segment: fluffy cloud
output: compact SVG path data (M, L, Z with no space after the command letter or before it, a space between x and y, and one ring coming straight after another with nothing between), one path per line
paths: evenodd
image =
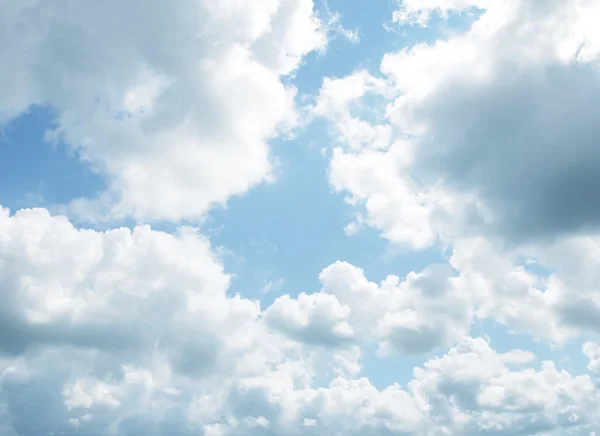
M594 385L588 375L574 377L565 371L558 370L552 362L543 362L539 371L529 368L515 371L506 366L506 355L498 354L482 339L469 339L452 349L445 356L428 361L423 368L415 369L415 379L408 384L412 391L428 399L432 414L439 415L439 422L446 426L450 434L533 434L551 431L561 426L566 433L570 426L575 434L584 434L596 421L594 408L600 398Z
M232 364L231 356L248 347L261 310L255 302L225 295L230 280L212 253L208 241L189 228L182 228L176 236L154 231L145 226L130 229L117 229L102 233L90 230L78 230L63 217L52 217L45 209L21 210L12 216L3 208L0 217L0 250L3 305L0 318L3 333L0 345L5 354L18 355L38 346L71 344L125 356L138 366L158 352L167 356L183 374L197 375ZM220 332L228 332L232 335L224 342Z
M494 242L480 237L455 241L450 263L459 273L455 283L472 299L476 316L480 318L491 318L514 330L561 343L573 338L597 337L600 308L600 290L598 286L598 251L600 247L600 240L597 235L564 237L557 242L540 245L513 247L509 249L501 249Z
M192 229L182 228L174 235L154 231L146 226L102 232L76 229L65 217L53 217L44 209L22 210L11 216L5 208L0 215L0 280L4 304L0 310L3 401L17 434L37 434L62 430L72 432L77 428L90 434L103 434L112 431L122 434L138 434L153 431L163 434L176 423L184 435L188 414L201 413L200 422L211 422L210 410L187 410L207 392L213 394L222 383L233 384L237 378L266 374L272 366L287 368L285 358L299 360L285 373L300 379L310 373L311 362L320 356L309 356L305 367L300 364L299 347L264 328L258 302L227 294L229 279L206 239ZM48 413L34 423L26 417L29 409L19 406L24 400L33 405L37 401ZM344 353L337 360L350 366L355 355Z
M287 295L280 296L266 311L265 318L271 325L304 342L328 345L337 345L354 337L354 330L348 321L352 312L350 308L341 304L335 296L322 293L309 295L302 292L296 300Z
M331 185L336 192L350 193L347 199L350 204L360 207L357 219L346 227L347 233L352 233L362 225L367 224L381 230L384 237L394 242L416 249L429 247L439 240L441 235L451 236L453 232L453 225L458 223L456 210L465 208L457 196L450 195L443 186L422 189L407 173L413 160L412 155L411 144L404 140L395 140L387 150L375 150L366 148L357 153L345 151L339 146L332 151L329 176Z
M366 279L361 269L344 262L338 262L322 270L320 277L323 287L320 293L302 294L295 300L286 295L278 298L266 311L265 318L270 324L296 339L306 343L341 347L351 343L373 341L379 344L379 351L383 356L393 349L410 354L417 354L444 349L454 343L469 331L472 315L471 298L455 285L451 269L440 265L431 267L420 273L411 273L401 282L398 276L389 276L379 285Z
M598 284L600 239L596 236L574 236L551 244L505 248L501 248L491 240L481 237L455 240L448 265L431 265L419 273L411 272L404 279L391 275L379 284L368 281L361 269L344 262L338 262L324 269L319 277L324 287L318 294L302 294L295 300L286 295L279 298L266 312L267 322L296 340L307 343L341 347L364 341L378 342L382 355L394 350L411 355L446 349L468 333L473 320L494 320L510 330L563 345L570 340L591 337L598 338L598 324L600 317L600 291Z
M373 77L361 69L344 78L324 80L315 108L338 108L319 111L339 131L345 130L349 118L368 125L365 130L388 129L392 134L383 143L372 136L360 146L336 132L337 144L331 155L329 179L334 190L346 193L348 202L357 207L357 219L347 227L352 232L364 224L377 228L387 240L418 250L438 244L452 249L451 264L458 274L454 284L468 296L478 318L491 318L515 330L559 342L597 332L600 304L597 282L598 212L595 190L600 162L596 144L600 138L594 115L598 110L600 36L592 22L600 13L597 2L581 0L533 3L524 1L404 1L395 19L401 24L426 24L433 12L447 17L449 12L482 9L468 30L428 44L419 43L383 57L379 76ZM374 122L355 108L373 104L386 114ZM346 91L354 83L354 93ZM370 95L377 95L375 104Z
M579 237L563 238L559 242L542 246L500 249L492 241L478 237L456 240L449 261L450 266L434 265L419 273L411 272L401 281L399 277L389 276L380 285L367 281L361 269L342 261L323 269L320 278L324 288L317 294L302 294L295 300L286 295L279 298L266 311L265 318L273 327L304 343L340 347L371 341L379 343L381 354L394 350L411 354L425 353L450 346L467 333L473 320L494 320L510 330L562 345L569 340L590 337L598 338L598 322L600 311L600 296L598 281L600 240L596 237Z
M379 96L392 95L390 88L385 81L373 77L365 70L360 70L349 76L335 79L325 77L315 104L309 108L309 119L316 117L326 117L334 121L333 125L338 141L354 149L360 149L366 146L378 148L384 148L388 146L392 135L391 127L386 124L374 125L361 119L360 115L378 115L369 112L370 107L360 103L363 98L370 96Z
M509 241L538 240L595 228L598 212L594 191L599 160L595 145L600 136L594 119L600 86L597 63L600 46L600 35L593 24L600 11L595 1L559 1L535 3L516 0L507 2L418 2L404 2L405 11L462 9L471 5L486 9L467 32L428 44L419 44L384 56L381 65L382 78L361 79L366 83L386 81L395 92L386 109L387 122L396 134L384 151L354 151L351 142L347 151L335 151L331 163L331 184L365 206L363 221L382 230L388 239L418 248L435 243L438 237L448 241L465 234L496 234ZM331 82L325 80L319 100L330 101ZM340 81L355 81L365 73L359 72ZM326 114L335 124L339 118Z
M69 211L85 219L132 216L140 220L168 219L198 219L214 204L224 203L230 196L243 193L251 186L270 178L272 168L268 140L296 125L295 87L283 84L282 77L295 72L306 53L326 48L328 25L335 33L340 31L339 19L320 21L315 14L312 0L264 1L258 6L252 1L182 1L166 4L162 2L104 2L97 4L63 1L29 0L0 6L0 50L5 65L0 74L0 124L22 114L32 105L48 106L57 113L55 128L47 134L49 140L65 141L94 170L107 178L108 189L97 198L74 200Z
M403 2L394 18L400 24L426 24L432 15L480 9L482 13L467 32L430 44L420 44L383 57L380 78L362 70L341 79L326 79L308 116L329 118L337 144L331 155L330 184L361 210L349 233L363 223L380 229L386 239L418 249L442 242L453 249L447 265L431 265L422 271L371 283L359 267L338 261L320 272L321 291L280 296L267 309L250 299L228 293L229 278L207 239L187 226L170 235L144 226L103 231L78 229L68 220L42 209L0 212L0 432L9 435L68 434L294 435L593 434L599 431L600 392L590 375L574 375L521 349L496 352L486 340L469 337L473 319L491 319L515 330L560 343L570 339L597 335L600 316L598 236L593 232L598 212L591 187L597 184L596 71L600 40L595 24L600 9L592 0L529 2L524 1L431 0ZM63 140L108 181L108 189L97 198L73 200L67 211L88 219L131 216L139 220L199 218L212 206L270 177L268 140L296 126L295 89L283 80L296 71L307 53L325 48L328 32L355 39L339 25L339 15L318 21L311 0L179 2L174 5L130 3L114 14L116 4L87 5L62 1L29 0L0 6L0 51L10 61L0 74L0 123L15 118L32 105L50 105L57 113L57 124L47 139ZM381 358L391 351L405 354L442 353L415 368L407 386L376 387L362 374L364 349L375 344ZM592 376L598 376L599 351L596 338L581 347Z
M281 297L263 312L253 300L227 295L228 278L206 239L186 227L173 236L142 227L101 232L77 229L66 218L52 216L43 209L23 210L11 215L3 208L0 224L2 311L0 398L5 434L30 435L51 432L69 434L247 434L479 434L486 431L498 434L517 434L563 427L587 430L598 408L598 393L588 376L573 377L547 361L539 370L514 368L534 362L532 354L520 349L498 354L484 340L467 338L471 311L466 295L455 286L456 276L445 267L432 267L402 280L391 275L379 285L368 281L360 269L339 261L321 272L322 291L315 294L302 294L296 299ZM421 352L458 342L460 346L416 369L406 389L394 384L380 391L361 376L360 345L371 341L406 352ZM596 359L595 348L589 344L583 350L591 360ZM36 420L29 419L29 409L34 406L40 411Z
M589 363L587 367L595 376L600 376L600 347L597 343L593 342L586 342L583 346L582 350L585 355L588 359Z

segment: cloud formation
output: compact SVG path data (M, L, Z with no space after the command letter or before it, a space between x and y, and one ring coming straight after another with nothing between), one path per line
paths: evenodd
M296 301L287 296L279 297L266 312L267 321L305 342L334 346L342 346L349 341L373 341L379 344L379 352L384 355L393 350L408 354L419 354L445 349L468 333L472 317L472 306L468 296L459 288L454 285L452 270L441 265L435 265L420 273L411 273L401 282L399 277L390 275L378 285L367 280L360 269L345 262L337 262L322 270L320 277L323 289L317 294L300 294Z
M228 278L206 239L186 227L173 236L143 227L102 232L75 229L64 217L52 216L44 209L22 210L11 216L4 208L0 225L1 285L4 304L0 316L4 331L0 345L2 370L0 395L7 434L30 435L51 431L78 434L242 434L474 434L492 430L497 434L524 434L561 428L592 429L597 416L599 394L589 376L574 376L545 361L537 370L533 354L519 349L497 354L485 340L467 338L470 309L465 294L455 289L454 277L442 266L411 274L403 281L391 275L379 285L367 281L359 268L339 262L324 269L320 277L324 289L315 294L301 294L296 300L284 295L263 311L255 301L227 294ZM372 341L408 354L460 344L443 356L433 358L414 371L414 378L404 389L396 384L379 391L365 378L354 378L361 372L359 345ZM46 411L35 420L28 419L30 409L19 406L25 402ZM597 358L593 343L583 348L591 363Z
M73 199L58 216L45 209L0 210L0 433L10 436L63 435L456 435L592 435L600 432L600 328L600 240L597 225L600 212L595 187L600 183L597 114L600 6L594 0L452 0L402 1L392 20L404 29L468 14L468 29L428 43L418 43L383 56L378 73L361 68L344 77L324 77L318 96L299 111L294 76L311 52L322 52L336 35L358 43L358 31L345 29L337 12L318 13L312 0L133 2L127 4L29 0L0 5L0 52L8 61L0 73L0 126L26 113L31 106L48 106L57 116L46 140L64 142L106 182L107 188L96 197ZM296 289L286 276L264 286L275 298L266 307L250 297L259 291L242 284L242 295L230 292L231 277L213 244L195 226L212 207L273 178L270 142L320 118L328 120L332 143L328 174L330 186L355 208L356 220L345 229L349 237L366 225L378 229L383 239L414 252L433 247L448 254L420 270L372 281L361 267L341 259L321 269L317 289ZM487 323L555 347L577 344L581 352L568 367L525 349L498 344L473 329ZM403 384L376 384L377 365L366 369L365 362L388 357L422 358ZM146 225L163 219L179 225L171 234ZM77 227L81 221L107 220L105 231ZM140 225L111 229L113 219L133 218Z
M245 193L250 187L270 179L273 167L268 140L296 126L295 86L284 84L282 78L294 73L307 53L326 49L328 26L340 24L321 22L314 12L312 0L265 1L258 5L251 1L182 1L166 4L159 2L106 2L94 5L64 1L33 0L0 6L2 24L0 50L6 62L0 77L0 124L23 113L32 105L48 106L57 112L56 127L47 134L49 140L64 141L95 171L106 178L108 189L96 198L74 199L69 212L89 221L132 216L139 220L163 220L200 219L212 205L225 203L230 196Z
M599 162L596 144L600 137L594 117L600 87L597 64L600 47L600 36L590 18L599 14L597 2L591 1L533 3L515 0L507 2L453 2L403 3L404 12L461 10L474 5L485 9L468 31L430 44L421 43L384 56L381 63L381 78L365 77L364 70L337 81L324 81L316 108L334 100L330 90L337 86L337 101L343 101L342 83L356 82L352 100L359 102L366 92L374 92L387 97L386 123L370 126L372 130L396 132L386 149L380 150L380 141L373 141L370 149L356 152L352 141L347 141L348 151L335 150L331 164L331 185L364 204L367 222L383 231L386 238L418 248L433 244L439 237L447 241L458 235L472 232L493 234L509 241L550 239L583 231L597 231L598 214L595 190ZM340 117L325 113L342 130ZM369 83L386 83L375 88ZM346 104L344 113L352 114Z

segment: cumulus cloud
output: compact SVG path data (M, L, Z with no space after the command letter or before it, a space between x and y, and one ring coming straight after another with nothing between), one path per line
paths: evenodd
M449 1L436 0L424 2L403 1L395 18L400 25L427 24L433 13L447 19L449 12L481 11L467 30L430 43L420 43L383 56L378 75L359 70L345 77L324 79L315 107L332 123L336 144L330 157L329 180L334 190L345 193L348 202L357 208L357 220L347 226L350 233L365 224L377 228L387 240L417 250L437 245L451 249L450 263L457 272L455 283L468 296L478 318L492 318L511 329L560 342L597 332L600 307L596 270L598 223L596 188L600 165L596 144L600 138L594 115L598 111L600 35L592 23L600 12L594 1ZM384 142L372 135L359 144L339 133L347 129L348 120L368 126L363 130L391 132ZM373 106L384 115L374 120L356 110L362 105Z
M509 370L504 362L505 355L499 355L482 339L468 339L442 357L430 360L423 367L415 370L415 378L409 385L410 389L428 398L433 412L439 414L441 422L455 428L449 433L456 433L456 429L461 429L460 434L533 434L552 431L562 426L564 432L570 428L583 433L596 423L593 408L600 398L591 380L587 375L575 377L563 370L558 370L553 362L543 362L539 371L532 368L515 371Z
M365 70L360 70L351 75L341 78L333 78L325 77L315 104L308 108L308 116L310 120L316 117L326 117L333 120L334 133L340 143L348 145L351 149L360 149L366 146L378 148L385 148L390 142L392 133L390 125L384 124L374 125L360 118L366 115L378 115L369 112L370 107L361 103L362 99L369 96L381 96L392 95L392 90L386 82L372 76Z
M209 242L192 229L182 227L177 235L156 232L145 226L130 229L115 229L103 233L76 229L65 217L53 217L44 209L21 210L11 217L7 209L2 209L0 217L0 248L3 306L1 310L2 335L0 345L5 354L18 355L38 346L76 345L127 356L133 364L139 364L159 351L167 355L183 373L199 375L223 365L230 360L227 355L247 346L246 342L261 311L256 302L236 297L229 298L226 294L229 278L211 251ZM217 331L239 331L235 342L223 342Z
M270 179L272 167L268 140L296 125L295 87L283 83L282 78L296 71L307 53L326 49L328 31L340 30L339 20L327 24L316 17L312 0L264 1L259 5L251 1L182 1L168 4L160 2L104 2L96 4L62 1L31 0L0 5L0 50L5 66L0 74L0 124L25 113L31 105L49 106L57 114L56 125L47 135L48 140L65 141L93 170L106 177L108 188L96 198L75 199L68 212L86 220L132 216L139 220L157 220L199 219L211 205L223 203L231 196L243 193L256 184Z
M596 23L600 10L593 0L527 2L523 0L405 0L393 17L399 25L426 25L433 15L481 11L467 31L429 44L418 44L384 56L377 76L362 69L342 78L326 78L314 103L303 112L308 118L327 117L335 140L328 174L331 186L359 210L357 221L346 228L349 234L364 223L380 230L384 238L417 250L439 244L452 249L447 264L435 264L402 277L390 275L379 283L369 281L361 267L340 261L325 267L319 276L322 288L279 297L266 309L250 298L229 293L230 278L210 243L197 229L183 226L171 235L146 225L101 231L78 228L68 219L42 209L0 210L0 433L8 435L71 434L180 435L442 435L597 434L600 417L598 322L600 318L598 212L593 186L597 185L597 62L600 46ZM212 1L86 5L67 1L28 0L0 5L0 51L8 61L0 73L0 124L24 114L31 105L49 105L58 117L46 139L66 142L93 170L106 177L108 189L95 198L75 199L65 210L87 220L132 217L140 221L198 219L211 207L271 177L269 140L297 126L296 89L288 82L309 52L325 50L328 35L357 40L359 35L340 26L340 16L328 10L319 18L311 0ZM522 348L496 352L489 341L471 337L471 324L487 318L518 332L559 343L583 336L589 374L577 375ZM380 359L391 353L430 356L415 369L408 384L376 387L363 371L363 354L374 345Z
M265 317L270 324L292 337L306 343L342 347L351 343L359 344L370 341L378 343L380 354L385 355L393 350L412 355L441 350L453 344L468 332L472 318L472 302L461 288L454 286L453 271L449 268L441 265L433 266L419 273L410 273L402 282L398 276L389 276L379 284L368 281L361 269L345 262L336 262L323 270L320 275L323 290L314 294L300 294L296 300L286 295L280 297L266 310Z
M384 238L414 249L421 249L431 246L440 240L440 235L453 236L453 225L458 223L456 211L465 208L457 196L450 195L442 185L423 189L407 173L412 161L411 144L404 140L395 140L386 151L367 148L357 153L345 151L341 146L334 149L331 156L329 176L331 186L337 192L348 193L347 202L359 208L358 219L348 225L347 229L349 233L364 224L369 225L381 230Z
M449 242L458 235L473 232L499 235L504 240L517 241L546 239L597 228L598 210L593 187L597 185L598 154L594 145L599 137L594 116L600 88L597 66L600 38L592 19L600 13L596 2L583 0L534 3L516 0L507 2L418 2L403 2L404 11L445 11L476 6L486 9L466 32L428 44L420 43L382 57L380 78L361 79L364 83L385 82L394 90L395 97L388 97L386 126L396 132L388 146L378 153L352 151L354 146L348 141L348 150L334 154L331 165L332 184L364 205L367 223L381 229L387 238L417 248L435 243L438 236ZM359 72L339 80L338 93L345 96L341 84L362 78L364 73ZM325 80L319 99L330 101L333 84ZM325 114L335 123L343 125L334 115ZM397 156L407 156L411 158L399 163Z
M144 226L100 232L75 228L65 217L53 216L43 209L21 210L12 215L3 208L0 223L0 278L4 304L0 316L2 322L0 400L7 434L32 435L53 431L68 434L241 434L471 434L492 431L498 434L524 434L561 428L588 429L597 417L598 393L588 376L572 376L546 361L539 370L531 368L535 356L521 349L497 354L485 340L467 338L471 314L468 298L455 284L455 274L442 265L409 275L403 280L391 275L379 285L368 281L360 269L341 261L324 269L320 276L323 287L319 293L281 297L262 312L257 302L227 294L229 279L206 239L187 227L172 236ZM410 354L460 344L416 370L408 386L391 385L381 391L361 376L360 345L372 342ZM593 344L583 347L591 361L597 358ZM30 406L41 411L36 420L28 419Z
M265 318L271 325L304 342L328 345L337 345L354 337L354 331L348 320L351 314L351 308L342 305L335 296L322 293L309 295L302 292L296 300L287 295L280 296L266 311Z
M501 249L494 242L482 237L455 240L448 265L431 265L419 273L411 272L404 279L391 275L379 284L368 281L361 269L344 262L338 262L324 269L319 277L324 287L316 294L300 294L296 300L286 295L278 298L265 312L265 318L272 327L294 339L308 344L340 347L372 341L379 344L379 352L384 355L393 350L412 355L442 350L454 344L469 331L473 320L492 320L503 325L511 331L564 345L569 340L591 337L598 338L598 322L600 310L600 293L598 289L598 265L600 242L597 237L581 237L562 238L557 243L514 249ZM527 363L532 356L525 352L505 356L506 362Z
M565 237L556 242L541 245L537 244L509 249L502 249L492 241L482 237L457 240L454 245L449 262L459 273L456 282L472 299L477 317L494 319L513 330L561 343L574 338L597 337L600 308L600 294L598 286L598 252L600 241L597 235Z
M600 347L597 343L593 342L587 342L583 345L582 350L584 354L588 358L589 362L587 368L596 376L600 376Z
M17 434L37 434L68 429L73 424L80 430L91 424L90 434L113 432L131 434L153 430L161 434L172 434L168 430L174 422L184 435L189 406L224 380L231 384L239 377L264 375L272 366L288 368L284 358L299 360L288 369L300 382L311 373L310 367L320 356L298 357L299 347L267 329L261 319L261 310L257 302L227 293L229 278L206 239L190 228L181 228L173 235L155 231L147 226L101 232L77 229L64 217L52 216L44 209L21 210L13 215L3 208L0 215L0 280L4 304L0 312L3 398ZM339 374L347 374L357 356L351 352L329 355L328 359L338 359ZM47 409L49 414L34 422L26 418L27 409L18 406L23 400ZM211 416L201 417L201 422L210 422Z

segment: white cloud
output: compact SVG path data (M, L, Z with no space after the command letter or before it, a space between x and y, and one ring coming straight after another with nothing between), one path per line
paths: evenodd
M567 427L595 423L594 408L600 398L596 389L588 376L574 377L566 372L558 370L552 362L544 362L539 370L529 369L510 371L503 362L503 355L499 355L482 339L469 339L452 349L445 356L428 361L422 369L415 370L415 379L409 386L413 391L421 393L428 398L433 410L446 417L448 423L463 429L461 434L480 434L486 431L499 434L533 434L543 431L550 431L558 427Z
M570 338L596 334L600 312L596 258L599 210L595 190L600 167L600 157L595 146L600 137L595 119L600 83L597 66L600 52L600 34L592 24L600 15L597 2L587 0L538 2L515 1L403 1L397 20L426 22L432 14L483 9L468 30L431 43L418 43L382 57L380 75L373 77L361 69L346 77L324 79L317 104L318 114L331 121L338 146L331 155L329 178L333 190L347 194L347 201L357 208L357 220L346 227L349 234L366 224L380 230L383 238L416 250L437 245L451 249L451 263L458 273L453 285L466 294L478 318L491 318L514 330L561 343ZM364 130L387 129L392 133L383 147L374 135L359 144L341 134L351 119L369 126ZM384 117L374 120L355 111L360 105L375 106L374 112L386 111ZM524 258L533 258L546 272L525 266ZM374 104L368 93L380 96Z
M270 280L265 283L262 288L262 292L266 294L267 293L276 292L274 291L279 291L284 284L284 279L280 277L274 280Z
M565 237L553 243L527 245L505 249L494 242L481 237L456 241L450 263L459 273L456 284L472 297L476 315L481 318L491 318L514 330L561 343L573 338L597 337L600 308L600 295L598 287L598 251L600 247L600 239L596 236L583 236Z
M324 23L324 27L333 38L340 37L350 42L355 44L360 42L360 33L358 29L348 29L341 23L342 19L341 15L337 12L331 11L327 2L323 1L324 14L322 18L321 18Z
M395 242L418 248L432 245L440 239L450 243L458 237L492 233L514 241L542 239L594 228L598 214L593 194L587 195L595 184L599 157L594 146L599 136L594 119L600 82L597 72L597 61L600 50L600 34L592 24L600 12L597 2L587 0L534 3L516 0L481 4L485 11L466 32L428 44L420 43L383 56L380 77L371 77L360 71L342 79L325 79L319 100L345 102L350 98L344 85L359 82L358 90L367 90L367 83L384 83L388 89L379 110L385 109L387 120L375 123L364 117L354 120L366 125L363 130L386 129L395 132L379 153L357 148L351 138L343 141L346 149L333 154L330 175L333 188L344 192L363 208L364 222L381 230L385 237ZM414 11L463 9L474 2L404 2L403 8ZM347 105L339 104L342 115L321 111L341 131L347 128L347 120L355 118ZM358 105L364 100L364 92L356 91L352 98ZM371 148L382 141L370 136Z
M0 218L0 246L3 304L0 318L4 329L14 334L1 337L1 345L4 350L15 353L40 345L78 344L128 356L137 366L158 351L166 355L183 373L196 374L221 366L233 355L247 348L261 310L255 302L225 295L230 280L221 265L211 252L209 242L192 229L182 227L176 236L154 231L146 226L130 229L115 229L103 233L75 228L63 217L52 217L44 209L22 210L12 216L3 208ZM238 331L237 339L221 340L221 333ZM191 329L197 333L192 336L186 334Z
M507 364L524 364L529 363L535 360L535 356L531 352L524 350L515 349L505 353L501 353L500 357L503 362Z
M142 227L101 232L77 229L65 218L52 216L42 209L22 210L12 216L3 208L0 224L1 287L4 304L0 313L1 330L12 335L0 335L0 387L0 411L6 419L5 434L35 435L45 431L68 434L242 434L336 434L363 435L384 432L404 434L480 434L482 428L501 429L500 434L515 434L556 428L586 430L598 419L598 392L588 376L572 376L546 361L538 371L529 367L534 357L522 349L498 354L484 340L467 338L470 321L469 301L445 266L409 274L403 281L392 275L378 285L368 281L360 269L339 261L321 272L322 290L315 294L301 294L296 300L284 295L263 312L254 301L227 295L228 278L204 237L184 227L174 236ZM413 380L404 389L396 384L379 391L361 374L361 345L369 342L382 343L406 352L423 352L459 341L457 347L415 369ZM40 410L35 420L29 419L31 406ZM594 349L588 344L584 351L594 360Z
M357 153L345 151L338 147L333 150L329 171L330 183L335 191L348 193L347 200L350 204L357 205L363 213L359 214L359 220L350 224L349 230L364 223L381 230L384 237L389 240L416 249L429 247L439 240L439 235L452 235L452 224L457 221L453 215L461 205L458 199L439 186L423 189L406 174L411 164L413 151L410 143L405 140L397 140L385 151L367 149Z
M353 338L355 333L348 321L352 310L347 306L342 306L335 296L323 293L309 294L301 293L295 300L288 295L284 295L278 298L265 312L265 318L269 324L305 342L329 345L334 345Z
M458 287L454 286L451 269L441 266L433 266L420 273L411 273L401 282L398 276L389 276L379 285L366 279L361 269L344 262L337 262L323 270L319 276L324 288L318 293L312 294L300 294L296 300L286 295L278 298L265 314L268 323L303 343L339 346L369 341L378 342L382 356L393 350L411 354L418 354L443 349L452 344L468 332L472 317L472 306L469 297Z
M596 339L600 311L598 237L592 230L599 214L592 187L597 186L597 62L600 46L596 23L600 8L592 0L531 2L520 1L427 0L403 2L395 21L425 25L433 14L486 9L467 32L444 41L417 45L383 57L380 78L361 70L341 79L326 79L308 115L329 118L336 141L329 172L331 186L359 208L359 218L348 229L365 224L380 229L385 238L418 250L439 243L452 247L449 265L433 265L402 278L390 275L380 283L369 282L361 268L339 261L320 272L321 291L281 296L263 310L256 301L228 293L229 278L207 239L185 226L172 235L143 226L101 232L78 229L68 220L39 208L0 214L0 433L9 435L68 434L294 435L589 434L600 431L600 393L591 375L573 375L521 348L498 353L485 340L468 337L473 319L492 319L511 329L559 343L582 336L590 374L598 377L600 356ZM90 6L66 1L30 0L0 5L0 51L9 62L0 73L0 120L13 119L33 104L53 106L58 112L58 127L49 137L64 139L110 183L99 198L72 201L68 211L89 220L132 215L139 220L201 218L208 208L270 177L269 139L296 126L295 89L282 80L297 71L307 53L325 49L329 33L355 40L357 34L340 27L338 14L319 22L311 0L213 1L122 5L118 15L110 2ZM379 389L362 374L364 346L379 345L379 358L392 351L407 354L446 352L415 368L411 382Z
M87 220L132 216L139 220L172 219L200 219L211 205L220 203L271 177L272 164L268 140L296 125L295 88L282 83L282 77L293 73L301 64L304 56L311 51L325 49L331 25L339 31L339 20L332 23L321 23L314 13L312 0L263 1L258 7L253 1L223 1L133 2L126 5L115 1L92 5L66 1L33 0L0 5L0 52L5 63L0 76L0 124L22 114L32 105L47 105L58 111L57 126L47 137L66 141L90 167L106 178L108 189L97 198L73 200L69 212Z
M394 22L401 24L417 24L421 26L427 26L432 14L437 12L442 18L447 18L451 12L462 12L471 10L472 8L485 9L489 7L493 2L493 0L399 0L400 8L394 12L393 17Z
M68 419L77 419L78 431L87 431L80 414L92 414L91 424L100 434L108 430L108 425L125 434L136 433L127 425L150 425L157 420L169 420L170 407L183 416L173 418L187 420L186 403L193 404L193 397L209 394L224 382L224 389L237 378L265 373L273 365L285 365L284 358L293 358L299 351L298 346L272 334L260 320L261 312L258 302L226 294L230 280L219 261L211 251L209 242L192 229L182 227L175 236L155 231L146 226L102 232L76 229L65 217L53 217L44 209L22 210L13 215L3 208L0 215L0 287L4 303L0 312L2 331L12 333L0 335L0 352L8 357L2 373L4 394L19 434L39 434L42 425L60 430ZM26 410L19 408L12 386L30 386L38 396L45 391L52 392L51 398L27 401L50 401L48 413L57 417L41 416L39 424L24 421ZM306 372L320 356L311 356ZM136 414L146 415L136 424Z
M588 359L589 363L587 367L589 371L596 376L600 376L600 347L597 343L593 342L586 342L583 346L582 350L584 354Z
M365 70L359 70L353 74L342 78L333 79L325 77L315 104L308 109L308 115L309 119L319 116L328 118L334 121L335 134L339 142L346 144L353 149L360 149L364 147L386 148L391 140L392 133L389 125L384 124L374 125L361 119L355 112L363 113L368 107L359 103L365 96L390 96L392 91L385 81L373 77Z

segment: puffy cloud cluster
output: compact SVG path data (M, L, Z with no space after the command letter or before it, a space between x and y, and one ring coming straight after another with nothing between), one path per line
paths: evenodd
M569 339L591 335L597 337L600 308L600 292L598 288L598 253L600 242L599 236L573 236L539 247L521 247L509 250L501 250L491 241L481 237L457 241L450 262L461 273L457 280L466 293L473 296L477 317L492 318L512 329L531 334L536 337L549 339L562 343Z
M411 273L401 282L398 276L389 276L379 285L366 279L361 269L344 262L338 262L322 270L320 277L323 287L320 293L312 294L301 293L295 300L286 295L277 299L265 314L267 322L303 342L331 346L343 346L348 343L370 341L380 343L380 353L384 355L393 349L410 354L417 354L445 349L468 333L472 316L471 300L460 288L455 286L451 269L441 265L431 267L420 273Z
M9 355L19 355L37 347L72 345L121 356L136 365L149 360L158 352L168 357L179 371L190 376L209 373L235 363L231 357L253 345L248 342L261 311L254 301L225 295L230 281L212 251L207 240L190 228L180 228L178 236L157 232L146 226L102 232L76 229L65 217L53 217L44 209L22 210L12 216L3 208L0 223L0 248L3 307L0 318L3 332L1 343L3 351Z
M317 18L312 0L240 1L184 0L173 3L138 1L124 3L117 1L96 3L40 0L3 3L0 7L0 50L4 63L0 78L0 124L23 113L32 105L49 106L57 113L56 127L47 134L49 140L64 141L95 171L106 177L108 188L96 198L75 199L69 211L86 220L131 216L139 220L172 220L201 218L211 205L225 202L230 196L243 193L254 185L270 178L272 167L268 140L296 125L295 88L281 81L300 66L305 54L326 49L328 30L340 32L339 20Z
M330 120L335 143L328 172L331 185L357 207L357 220L346 228L349 234L363 225L375 226L387 240L419 250L439 243L452 249L447 265L435 264L401 278L392 274L379 283L371 282L359 267L340 261L322 269L320 290L280 296L268 307L229 291L230 278L210 242L193 227L181 227L173 235L144 226L99 231L76 228L68 218L40 209L0 210L0 431L7 435L71 434L86 435L426 435L539 434L590 435L600 431L600 393L592 376L572 374L524 349L496 352L487 340L470 337L472 323L487 318L519 332L559 343L586 336L581 352L593 377L600 375L598 335L600 319L598 209L594 187L599 183L597 110L600 39L596 24L600 9L594 0L549 1L405 0L393 17L398 25L427 25L433 16L479 11L468 30L430 44L419 44L384 56L378 78L363 69L344 78L325 78L318 99L305 113ZM56 125L47 138L65 142L107 180L107 189L96 198L76 199L64 210L84 220L131 217L139 221L200 219L210 207L271 178L270 139L297 126L296 89L287 82L310 52L325 50L328 34L355 40L357 34L341 28L339 14L318 19L312 0L226 1L131 2L127 4L29 0L0 5L0 51L8 61L0 73L0 124L15 118L34 105L47 105L57 112ZM407 386L375 387L363 371L363 352L374 344L379 354L431 355L415 369Z
M596 145L600 138L594 114L598 112L600 35L593 23L600 13L597 2L587 0L535 2L520 1L433 1L421 2L404 1L395 17L399 25L426 25L434 13L441 17L480 9L467 31L430 43L419 43L383 57L378 76L360 70L344 78L325 80L313 109L330 120L337 132L345 130L349 120L392 135L383 142L373 136L360 147L336 132L337 146L332 150L329 177L334 190L346 193L349 202L357 206L357 219L347 227L352 232L364 224L377 228L387 240L418 250L439 244L452 248L451 264L458 274L454 284L470 297L477 317L492 318L515 330L561 342L578 335L595 334L600 313L600 293L597 286L598 214L597 190L600 161ZM375 96L381 115L376 122L361 114L361 106ZM322 107L337 107L337 111L324 111Z
M600 136L594 118L600 85L597 66L600 52L600 34L593 22L600 12L596 1L553 1L540 3L512 0L507 2L417 2L404 2L402 10L458 10L477 5L486 9L468 31L430 44L420 44L383 56L380 78L365 78L363 70L340 80L340 85L325 81L316 108L332 100L330 89L352 83L365 92L355 90L351 97L357 102L368 91L387 95L386 126L378 125L371 128L394 130L395 134L386 149L380 150L380 141L374 141L369 149L356 152L351 142L347 151L335 150L331 165L331 182L336 189L346 191L365 206L366 222L382 230L387 238L416 248L434 244L437 236L451 242L458 234L493 233L511 241L547 239L579 231L596 229L598 214L595 192L599 162L596 144ZM370 83L387 83L375 89ZM325 114L336 123L338 118Z
M272 434L524 434L570 428L582 435L597 423L600 395L589 376L574 376L545 361L538 370L531 366L536 357L522 349L497 354L485 340L467 338L470 310L464 295L454 288L455 277L441 266L408 275L403 281L391 275L379 285L368 281L360 269L339 261L321 272L322 290L315 294L301 294L296 300L284 295L263 311L255 301L227 294L228 278L204 237L184 227L174 236L143 227L102 232L77 229L64 217L52 216L44 209L22 210L11 216L5 208L0 223L0 286L4 303L0 317L2 322L0 400L5 435L59 434L203 434L207 435ZM361 375L360 346L367 342L380 343L407 353L460 344L416 369L406 388L394 384L380 391ZM589 343L583 348L595 372L596 345ZM40 411L35 420L30 419L31 406Z

